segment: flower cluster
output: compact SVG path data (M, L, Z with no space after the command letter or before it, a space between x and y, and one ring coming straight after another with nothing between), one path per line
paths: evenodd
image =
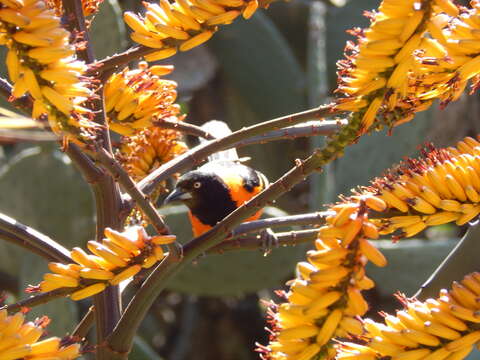
M171 3L167 0L159 0L158 4L144 2L146 12L144 18L128 11L124 15L124 20L133 30L131 36L132 40L147 47L157 50L144 57L148 61L154 61L173 56L178 50L187 51L207 41L217 30L219 25L229 24L240 15L247 19L251 17L259 6L258 0L178 0Z
M356 45L349 43L346 49L346 59L338 62L339 72L339 78L337 92L343 93L344 97L337 100L337 108L357 112L356 116L362 117L362 127L361 132L365 132L375 123L377 129L384 124L394 126L412 119L414 112L425 109L425 104L417 100L413 101L407 101L408 87L408 74L413 65L413 51L419 47L423 33L431 12L430 1L409 0L400 2L392 0L383 0L377 12L370 14L371 23L368 29L356 29L352 31L358 38ZM380 113L384 113L385 119L383 124L377 119Z
M470 2L471 8L459 8L450 0L411 0L399 2L391 0L383 0L377 12L370 14L371 24L368 29L355 29L351 32L358 36L357 44L349 43L346 48L346 59L339 62L339 78L337 92L344 95L337 100L337 108L356 112L353 117L361 117L361 133L365 132L373 125L377 130L385 126L392 127L411 120L416 112L422 111L431 106L433 99L440 99L443 104L456 100L464 91L470 79L473 83L472 89L476 89L480 80L480 41L476 34L480 29L480 23L477 19L480 11L480 2L476 0Z
M82 6L83 12L85 16L89 16L94 14L98 11L99 7L103 1L104 0L82 0ZM47 0L47 3L49 7L55 10L57 15L62 16L63 12L62 0Z
M180 110L178 105L174 103L177 97L176 89L177 85L174 81L159 78L161 76L169 73L173 70L173 66L165 66L157 65L149 67L146 62L141 62L136 70L127 68L120 72L112 75L105 85L104 95L105 97L105 111L107 112L110 129L123 135L132 135L136 129L142 129L151 126L155 119L168 118L172 118L176 121Z
M480 339L478 304L480 297L480 273L473 273L464 277L462 281L453 283L450 290L442 289L437 299L429 299L423 302L413 299L407 299L400 297L404 305L404 310L397 311L396 316L384 314L384 323L378 323L366 318L364 322L365 332L362 336L362 344L347 342L341 343L338 350L337 358L342 360L357 359L373 360L388 357L394 360L399 359L415 360L422 359L434 360L451 359L460 360L466 357Z
M39 291L46 292L61 288L70 288L71 300L80 300L94 295L101 292L109 285L117 285L121 282L134 276L143 268L149 268L164 258L165 254L161 246L175 241L175 236L168 235L149 237L143 228L138 226L132 226L122 233L109 228L105 229L105 239L101 242L89 241L87 246L92 254L89 254L79 247L75 247L71 252L71 256L75 263L66 264L51 262L48 267L52 272L44 275L44 279L39 286Z
M354 317L364 315L369 306L361 294L362 290L374 287L373 281L365 275L365 266L368 260L379 266L386 266L386 259L368 239L375 239L379 236L377 227L368 219L367 210L369 206L378 211L384 211L387 206L384 201L374 196L366 196L358 203L348 203L338 204L332 207L332 215L327 218L328 224L320 229L318 238L315 243L316 249L307 252L307 261L297 264L297 278L289 282L290 291L284 294L287 302L278 305L272 303L269 310L271 321L271 337L269 345L259 349L265 359L279 360L288 359L310 359L319 353L328 358L334 358L335 350L332 346L332 338L349 334L359 335L363 332L361 322Z
M80 355L80 345L73 342L70 338L61 339L57 337L52 337L38 341L44 333L46 325L50 322L46 317L38 319L34 322L25 322L25 317L23 313L19 312L12 315L8 315L7 310L0 310L0 359L5 360L13 360L17 359L34 360L49 359L68 360L77 359Z
M169 161L175 157L183 153L188 149L185 143L181 139L181 135L178 131L153 127L138 132L132 136L122 138L122 143L119 149L119 157L123 166L127 171L133 180L137 182L141 180L161 165Z
M71 135L72 139L76 139L81 135L89 136L85 131L95 126L88 118L92 113L81 104L93 95L89 87L89 79L82 76L86 69L86 65L74 57L75 47L70 44L70 33L61 26L60 18L49 8L44 0L1 0L0 5L0 43L8 47L6 61L9 77L13 84L13 97L17 98L29 93L34 100L32 117L37 119L46 113L51 128L56 134Z
M401 164L384 178L379 178L374 181L374 185L370 190L374 192L387 203L390 208L399 212L396 216L373 220L380 228L382 235L396 232L398 237L412 237L429 226L439 225L455 221L457 225L463 225L475 218L480 212L480 143L469 136L462 141L458 142L457 148L439 149L431 149L425 152L424 160L408 160Z
M369 308L360 291L374 287L374 282L365 275L365 266L368 260L378 266L386 266L386 259L369 240L384 234L392 234L394 238L411 237L428 227L453 222L461 226L480 214L480 142L469 137L458 143L456 148L440 149L428 148L423 151L423 158L406 160L383 177L375 179L369 187L361 188L348 198L341 197L341 202L330 207L331 214L326 218L326 225L319 229L318 238L315 243L316 249L307 252L307 261L297 264L297 278L289 282L289 292L279 292L287 301L280 304L270 304L269 315L271 319L270 344L258 347L264 359L284 360L291 359L333 358L336 352L332 338L362 334L362 327L356 317L364 315Z
M471 9L462 8L461 14L457 7L446 2L447 6L437 10L428 25L428 29L431 39L425 39L416 57L418 63L415 69L415 76L418 80L416 94L421 99L439 98L445 103L456 100L462 94L470 79L473 79L473 89L478 87L480 68L480 41L476 34L480 29L478 18L480 14L480 1L471 1Z

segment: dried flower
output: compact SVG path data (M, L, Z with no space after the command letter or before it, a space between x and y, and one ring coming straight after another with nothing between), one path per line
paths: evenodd
M98 11L99 7L103 2L105 0L82 0L82 4L83 12L85 16L89 16L94 14ZM62 1L60 0L46 0L49 7L49 8L54 9L57 15L60 16L63 14L63 10Z

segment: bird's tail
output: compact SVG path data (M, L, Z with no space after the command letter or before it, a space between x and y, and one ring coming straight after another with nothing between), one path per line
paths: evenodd
M228 135L232 133L231 129L229 127L225 122L217 120L211 120L202 125L202 128L208 132L216 138L220 138ZM208 161L216 161L223 160L238 161L239 157L237 152L235 148L231 148L226 150L220 151L213 154L208 157ZM208 140L200 139L202 143Z

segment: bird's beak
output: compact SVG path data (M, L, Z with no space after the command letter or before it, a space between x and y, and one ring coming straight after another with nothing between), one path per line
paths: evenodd
M191 193L177 188L166 197L163 203L164 205L176 202L184 202L188 200L192 199L192 197Z

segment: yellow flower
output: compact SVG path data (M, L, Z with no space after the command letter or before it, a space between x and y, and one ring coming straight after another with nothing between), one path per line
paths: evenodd
M0 310L0 358L5 360L10 359L12 360L21 358L30 360L39 359L52 358L66 360L77 359L80 355L80 345L68 337L63 339L55 337L39 340L44 333L44 329L49 322L49 319L45 317L38 319L34 322L25 322L25 317L23 313L19 312L12 315L8 315L7 310Z
M218 25L230 24L236 18L242 14L245 19L250 18L259 6L258 0L177 0L171 4L168 0L159 0L159 3L144 3L147 11L143 17L130 12L124 12L124 20L133 31L131 35L132 40L147 47L157 50L144 57L148 62L169 57L175 54L178 50L187 51L209 40L218 29Z
M468 137L457 143L457 148L437 149L430 146L423 151L423 157L419 159L408 159L381 177L374 180L371 186L359 189L349 197L340 197L341 201L327 209L331 214L326 219L326 224L320 227L314 250L307 251L306 260L297 264L297 277L287 283L290 291L278 293L286 300L280 304L271 303L269 313L271 327L269 344L258 348L265 359L317 359L332 359L336 354L334 338L363 334L364 328L355 317L365 315L368 305L360 292L374 287L374 283L365 273L365 265L369 261L378 266L386 266L387 260L371 241L389 233L395 239L414 236L428 227L453 222L462 225L476 218L480 213L480 142ZM357 348L346 347L340 357L350 357L361 354L363 358L376 358L374 350L385 356L395 356L403 352L402 348L373 336L373 340L359 353ZM465 307L465 300L459 300L462 296L468 298L471 304L476 304L464 289L455 284L450 294ZM430 346L437 346L433 339L434 335L429 334ZM426 355L423 349L411 355ZM439 326L432 326L433 331L439 331ZM375 218L370 218L371 213L375 214ZM476 285L470 281L469 286Z
M362 344L343 342L338 348L337 359L379 359L389 355L393 360L400 359L463 359L471 352L474 344L480 341L480 332L477 328L480 318L477 313L477 299L480 294L480 273L475 272L464 277L462 281L453 283L450 290L441 290L438 297L421 302L417 300L399 297L404 306L403 310L397 311L396 316L384 314L384 323L378 323L368 319L364 320L365 331L362 335Z
M105 109L108 115L110 129L123 135L130 135L134 134L136 129L143 129L152 126L156 119L169 118L176 117L179 113L179 107L175 102L177 95L176 89L177 85L174 81L159 78L162 75L167 74L173 70L173 66L162 66L158 65L150 67L145 62L141 62L136 70L127 68L122 71L111 76L105 85Z
M419 49L425 29L425 24L429 21L432 11L429 1L421 1L411 0L399 2L392 0L382 0L377 12L368 13L371 23L368 29L355 29L350 32L357 37L357 44L348 43L345 50L346 59L338 62L339 74L338 86L336 92L344 95L337 100L337 106L338 110L355 111L361 120L359 135L368 132L370 128L380 129L384 126L393 127L411 120L415 112L422 111L431 105L428 99L421 99L414 96L417 85L417 79L411 76L414 69L414 52Z
M331 208L333 214L327 218L327 224L319 229L319 236L315 243L315 250L307 251L307 261L296 264L298 277L288 283L290 290L282 294L287 301L278 305L272 303L269 311L271 319L271 337L269 345L258 349L265 359L310 359L320 354L322 358L333 358L335 354L332 338L349 334L361 335L363 330L360 321L354 318L365 314L369 307L360 291L373 287L373 281L366 276L364 267L368 259L378 266L386 266L386 259L366 238L378 238L378 231L375 225L368 220L366 199L377 208L386 209L386 204L381 200L373 196L363 196L361 203L343 203L335 205Z
M153 127L138 132L133 136L122 138L122 144L119 149L122 164L135 181L141 180L161 165L169 161L175 157L183 153L188 149L185 143L181 139L181 135L178 131Z
M94 295L101 292L109 285L115 285L134 276L143 268L150 268L164 257L162 246L175 241L175 236L168 235L149 237L143 228L138 226L132 226L121 233L109 228L104 229L106 238L101 242L89 241L87 245L91 255L78 246L71 251L71 256L75 263L69 264L49 263L49 268L52 273L44 274L44 279L39 285L39 291L46 292L61 288L71 288L70 294L71 300L80 300Z
M81 140L93 136L94 123L88 120L92 112L81 105L93 94L89 87L89 79L83 76L87 66L74 58L75 50L74 46L69 43L70 33L62 27L60 18L48 7L44 0L17 1L3 0L0 4L0 32L8 50L6 62L9 77L13 84L12 96L17 98L29 93L34 99L32 118L39 118L47 114L50 126L55 133L68 136L73 140Z

